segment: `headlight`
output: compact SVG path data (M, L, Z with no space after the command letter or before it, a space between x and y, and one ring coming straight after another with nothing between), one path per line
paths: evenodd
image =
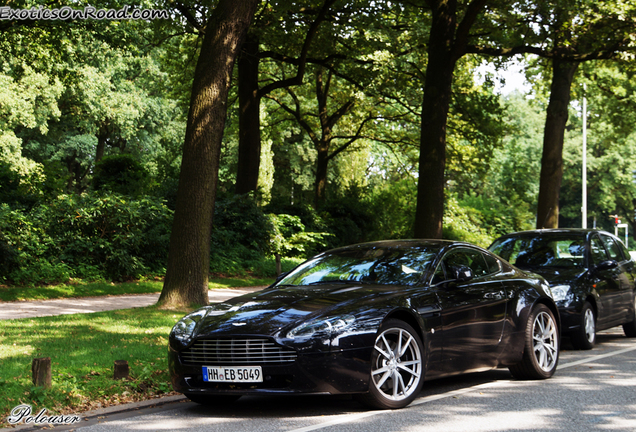
M307 338L312 336L317 333L324 333L329 336L343 331L352 325L355 319L352 315L345 315L324 319L319 319L308 321L295 328L288 332L287 337L292 339L297 338Z
M170 336L176 339L183 344L189 343L196 325L207 313L209 311L206 309L201 309L185 316L175 324L171 332Z
M570 286L566 285L558 285L551 287L552 297L553 295L553 300L556 302L561 301L566 299L568 294L570 290Z

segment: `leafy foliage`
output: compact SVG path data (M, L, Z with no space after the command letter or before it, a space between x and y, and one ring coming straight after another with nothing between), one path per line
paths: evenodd
M163 271L179 174L191 84L201 41L200 29L217 2L183 4L195 20L182 17L170 2L164 5L181 18L168 22L97 22L52 26L41 23L0 32L0 113L0 277L4 283L37 284L78 278L122 280ZM211 272L274 275L271 253L282 253L286 267L325 249L357 242L413 237L416 205L423 87L429 58L431 11L417 3L354 0L333 3L310 44L303 83L270 91L261 101L262 146L259 191L252 197L217 196L213 227ZM533 94L497 96L490 81L477 85L473 74L480 61L501 64L499 60L467 54L455 66L447 127L445 237L486 244L498 234L529 228L535 223L545 114L549 91L548 61L528 58ZM625 54L617 61L583 62L578 80L587 84L589 105L588 172L590 221L609 229L609 214L618 214L635 227L636 192L629 164L636 154L633 132L635 97L633 56ZM626 34L633 5L585 2L579 4L551 3L493 3L477 18L470 40L491 54L505 46L534 45L542 50L577 45L581 52L593 52L607 41ZM325 1L313 0L303 5L278 1L260 4L249 33L259 40L259 84L261 88L296 75L305 36ZM565 171L560 201L560 226L580 225L580 102L571 106L564 156ZM237 79L232 79L218 181L220 194L235 190L238 147ZM326 198L317 205L314 200L320 145L329 142ZM458 2L459 11L465 14L467 2ZM591 17L591 21L571 19L577 15Z
M311 252L326 246L326 239L330 234L326 233L312 232L307 232L299 216L283 214L278 215L274 214L268 214L274 228L270 247L273 253L286 257L305 257Z
M145 168L135 157L130 154L119 154L105 157L96 164L93 179L93 188L97 191L103 190L124 195L137 196L142 194L149 188L149 173Z
M122 280L163 271L167 250L172 213L162 202L155 198L147 197L131 200L115 193L102 195L62 196L47 205L40 205L27 212L11 209L5 205L0 206L0 242L6 243L7 256L18 256L19 267L5 275L4 279L14 283L23 284L50 283L63 281L73 277L92 279L106 278L112 280Z

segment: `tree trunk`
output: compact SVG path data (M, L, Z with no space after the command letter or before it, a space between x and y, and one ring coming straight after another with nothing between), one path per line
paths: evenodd
M329 145L322 144L317 149L316 169L315 188L315 207L318 208L323 204L326 198L326 189L328 168L329 156Z
M568 108L570 100L570 93L572 81L579 64L560 60L554 58L550 98L547 110L545 127L541 168L536 228L558 228L559 204L559 195L563 174L563 161L562 157L565 129L568 118Z
M227 111L227 97L234 63L256 8L257 0L234 1L230 0L221 0L210 16L206 29L194 76L175 210L165 281L159 302L163 306L174 307L195 304L208 304L208 283L211 230L217 183L221 143Z
M107 135L106 127L104 126L103 125L98 136L98 142L96 150L95 163L99 162L104 156L105 152L106 142L108 134Z
M444 192L445 182L444 177L446 153L446 125L452 88L453 71L457 59L452 50L455 27L455 2L438 2L437 8L433 8L433 19L429 42L428 59L421 116L421 127L418 192L414 229L414 238L442 238L442 226L444 207Z
M260 166L261 143L260 128L260 98L258 94L259 88L259 43L258 39L248 34L238 61L239 123L239 140L237 176L235 188L236 194L244 194L257 189Z

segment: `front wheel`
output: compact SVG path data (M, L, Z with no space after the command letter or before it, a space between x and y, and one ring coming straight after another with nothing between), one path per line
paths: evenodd
M636 337L636 299L635 297L634 302L632 314L632 321L623 325L623 329L626 336L629 337Z
M509 367L509 369L513 376L518 379L546 379L552 376L556 370L558 362L559 350L559 335L556 321L552 312L548 307L542 304L538 304L533 308L528 319L525 334L525 347L522 361Z
M589 350L593 348L596 340L596 319L593 308L589 302L585 302L581 312L581 320L579 329L572 334L572 344L576 349L585 350Z
M423 346L419 336L415 330L405 322L397 320L387 320L379 330L374 345L371 361L370 384L369 394L359 395L359 400L363 403L374 408L387 409L395 409L407 406L419 393L422 387L424 378L423 357Z

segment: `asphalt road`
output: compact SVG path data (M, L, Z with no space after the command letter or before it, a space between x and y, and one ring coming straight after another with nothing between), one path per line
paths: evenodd
M565 339L558 370L553 378L545 381L515 381L507 370L498 370L427 382L419 398L407 408L395 411L369 411L349 397L244 397L233 404L221 408L205 407L186 401L168 403L157 407L92 418L82 422L80 427L65 428L85 432L122 431L262 431L266 432L351 431L483 432L498 431L636 431L636 339L625 338L620 327L599 334L597 347L591 351L574 351Z
M73 298L66 298L49 300L29 301L0 302L0 320L25 318L82 313L91 313L110 310L143 307L156 304L160 294L156 293L153 294L139 294L108 296ZM228 289L214 289L207 291L210 303L222 302L228 299L265 288L266 287L247 287Z

